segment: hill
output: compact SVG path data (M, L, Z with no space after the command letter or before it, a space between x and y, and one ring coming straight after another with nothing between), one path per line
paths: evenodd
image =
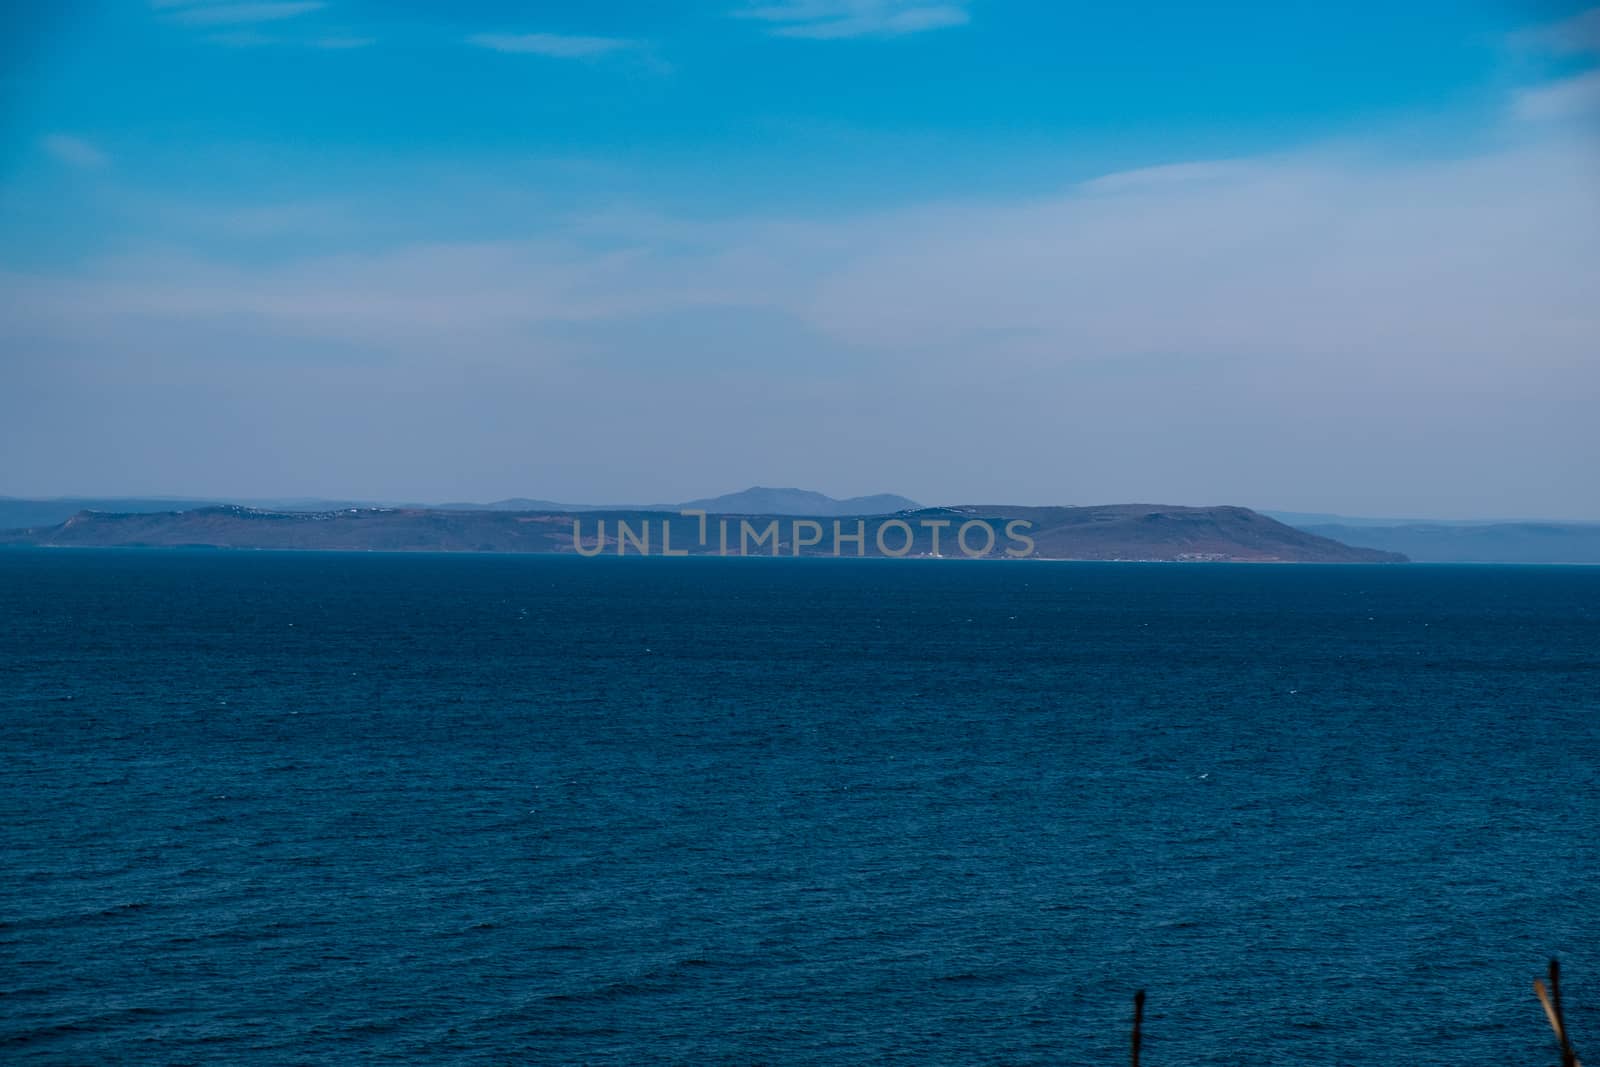
M684 509L698 509L717 514L803 516L821 517L883 515L921 508L918 503L902 496L887 494L836 499L814 491L791 488L753 487L742 491L685 503L678 506Z
M1268 562L1404 562L1404 554L1351 546L1337 540L1295 529L1252 510L1236 506L1194 507L1129 504L1066 508L984 507L969 510L1034 521L1038 555L1046 558L1092 560L1202 560Z

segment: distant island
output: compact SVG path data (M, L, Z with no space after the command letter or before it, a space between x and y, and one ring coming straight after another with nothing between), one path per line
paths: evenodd
M357 512L484 512L526 515L675 514L684 509L699 509L713 515L830 518L883 516L928 510L905 496L881 494L840 499L807 489L754 487L729 494L671 504L576 504L521 497L484 502L434 503L306 498L254 499L143 498L125 497L30 499L0 497L0 544L87 543L89 528L56 535L51 528L90 513L102 516L177 514L231 506L257 513L304 515ZM1414 562L1469 563L1600 563L1600 522L1511 520L1360 518L1324 513L1260 512L1288 528L1340 545L1374 550L1388 559L1399 554ZM1036 555L1046 556L1048 549L1094 554L1069 558L1130 558L1129 553L1150 550L1141 537L1118 545L1090 545L1064 535L1042 543ZM1211 541L1226 558L1261 559L1248 543L1235 546L1224 534ZM1324 558L1307 545L1272 558L1299 559ZM1001 513L1078 511L1085 509L1004 507L988 509ZM1120 505L1168 515L1195 510L1164 506ZM195 533L199 519L184 520L199 543L213 543L213 533ZM102 517L92 535L116 538ZM397 528L416 521L388 518L381 523ZM1176 558L1186 550L1173 543L1172 554L1150 558ZM931 544L913 545L916 554L931 554ZM479 522L445 524L458 532ZM398 539L393 528L380 538L387 543ZM170 534L176 538L180 524L166 522ZM523 541L494 535L489 542ZM547 551L519 546L495 550ZM354 544L340 547L373 548L377 545ZM154 543L168 543L162 534Z
M80 510L60 521L0 532L0 544L21 547L112 547L497 552L606 556L673 555L905 557L1126 561L1374 563L1406 561L1404 554L1350 545L1289 526L1242 506L1192 507L1134 504L1076 507L981 505L923 508L901 497L873 497L839 501L803 490L754 490L668 508L343 507L302 510L216 504L148 511Z

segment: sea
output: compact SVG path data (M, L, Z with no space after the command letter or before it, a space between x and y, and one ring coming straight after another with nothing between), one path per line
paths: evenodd
M1553 1065L1560 1059L1531 984L1559 956L1566 1013L1579 1054L1600 1059L1600 567L1110 564L1019 561L654 558L27 549L0 551L0 1062L26 1064L1128 1064L1133 994L1145 989L1142 1065Z

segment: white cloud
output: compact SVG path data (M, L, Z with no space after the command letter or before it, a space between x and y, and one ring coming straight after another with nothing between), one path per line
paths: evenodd
M503 53L530 54L556 58L585 59L596 58L636 47L636 42L625 39L594 36L566 35L543 33L524 34L475 34L467 39L469 44Z
M1472 158L1400 165L1313 154L1262 160L1201 182L1131 184L1114 175L1077 192L1027 203L932 206L859 226L852 252L810 286L802 306L818 328L856 344L890 352L970 347L1035 370L1076 360L1243 360L1301 375L1382 373L1387 379L1492 378L1541 364L1570 367L1591 359L1600 314L1587 293L1600 287L1600 203L1592 193L1593 152L1583 140Z
M1600 117L1600 70L1593 70L1548 84L1522 89L1514 96L1513 111L1520 118L1535 121L1547 121L1590 116Z
M866 37L894 37L961 25L970 21L965 0L929 3L925 0L780 0L776 2L759 2L734 12L736 16L765 22L772 25L771 33L778 36L824 40Z
M323 9L327 4L321 0L256 0L252 2L236 2L232 0L155 0L154 6L167 14L172 21L193 26L213 26L249 24L284 20Z
M54 133L42 138L42 145L46 152L60 162L76 168L85 169L93 169L105 166L109 161L109 157L101 150L89 142L79 137L63 133Z

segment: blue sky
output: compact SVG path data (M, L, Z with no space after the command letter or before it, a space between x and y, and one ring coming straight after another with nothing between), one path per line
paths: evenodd
M1600 9L1557 3L1037 3L1018 0L781 0L583 4L327 0L110 0L6 5L0 41L0 494L130 493L436 499L658 500L693 497L754 483L807 485L840 495L893 490L930 502L1086 503L1133 499L1405 515L1600 515L1592 470L1600 438L1587 409L1600 393Z

